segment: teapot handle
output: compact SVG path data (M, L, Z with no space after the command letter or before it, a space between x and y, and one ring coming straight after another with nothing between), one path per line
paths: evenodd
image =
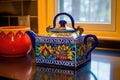
M94 39L94 43L91 49L87 52L86 57L87 58L90 53L95 49L98 43L98 40L96 36L92 34L89 34L85 36L84 40L84 44L87 43L87 39L90 37L92 37Z
M66 13L61 13L57 14L54 18L53 23L53 28L57 27L56 26L56 21L57 17L61 15L65 15L69 17L71 21L72 25L72 27L76 32L76 28L74 26L74 20L72 16L70 14ZM63 20L62 20L60 21L65 21Z
M58 16L63 15L65 15L69 17L71 21L72 25L72 27L74 30L74 31L78 30L74 27L74 21L73 17L69 14L64 12L65 13L59 13L54 17L53 24L53 28L52 29L56 27L56 21L58 17ZM65 25L66 23L66 21L65 20L61 20L59 21L60 25Z
M35 37L37 37L37 35L34 31L30 30L25 32L29 35L29 36L31 40L33 48L34 50L35 48Z

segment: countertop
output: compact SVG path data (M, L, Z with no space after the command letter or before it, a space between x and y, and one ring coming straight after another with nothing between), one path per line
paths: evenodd
M16 58L6 58L0 57L0 80L33 80L120 80L120 52L116 51L100 50L96 50L92 51L91 60L92 61L87 62L84 66L77 70L72 70L62 69L56 68L44 67L37 65L36 66L35 59L35 52L32 50L27 56Z

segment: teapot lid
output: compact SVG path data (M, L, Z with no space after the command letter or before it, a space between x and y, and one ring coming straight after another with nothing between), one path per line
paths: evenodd
M60 33L71 33L79 31L81 34L83 32L83 28L80 28L80 26L76 28L74 26L74 20L72 16L70 14L66 13L58 13L54 18L53 23L53 27L51 29L51 26L47 27L46 30L47 32ZM60 16L61 15L65 15L69 17L71 21L72 28L66 26L67 22L68 21L62 20L59 21L60 27L58 28L56 28L56 20L58 16Z

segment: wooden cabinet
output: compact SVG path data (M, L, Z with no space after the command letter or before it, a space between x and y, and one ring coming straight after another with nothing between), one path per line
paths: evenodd
M30 24L31 29L37 33L38 31L38 7L37 2L39 1L35 0L0 0L0 26L15 26L19 25L19 17L24 16L29 16Z

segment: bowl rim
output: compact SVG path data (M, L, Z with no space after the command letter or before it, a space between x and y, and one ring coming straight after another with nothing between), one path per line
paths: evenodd
M5 27L0 27L0 30L30 30L30 27L24 26L3 26Z

